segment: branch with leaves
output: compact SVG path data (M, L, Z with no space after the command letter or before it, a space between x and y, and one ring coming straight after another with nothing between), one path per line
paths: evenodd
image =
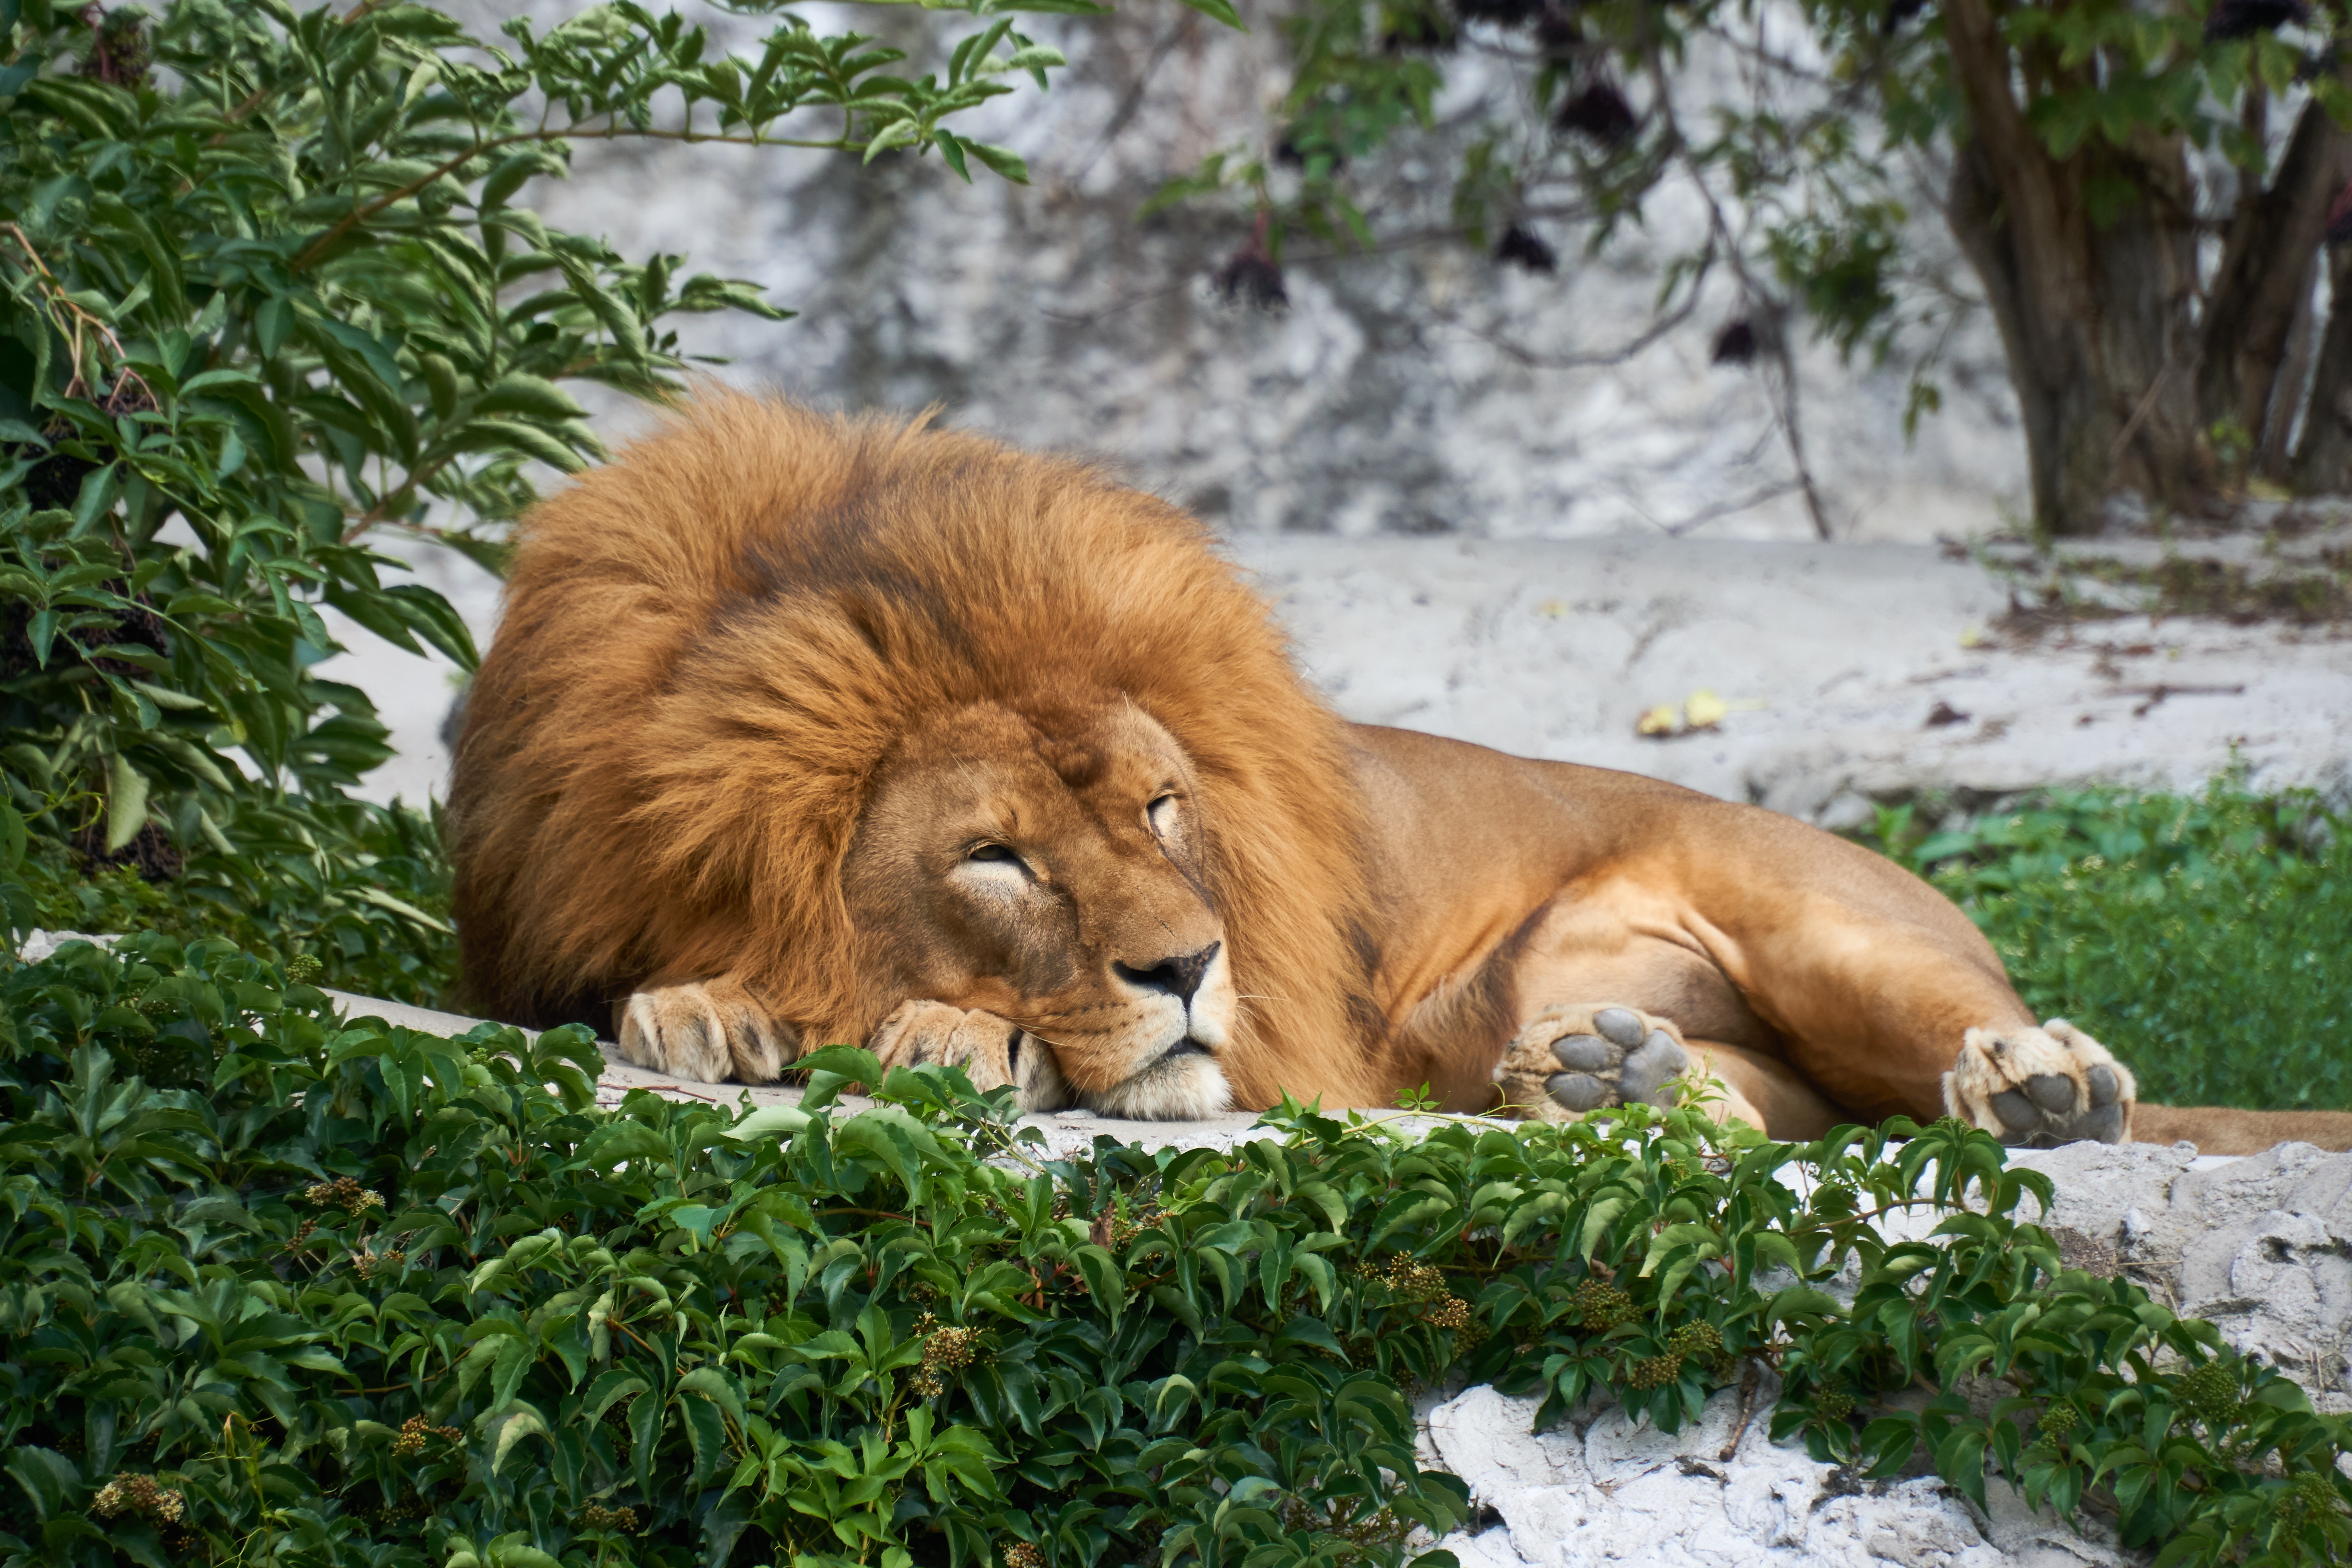
M958 176L1027 177L1020 157L955 128L992 99L1048 81L1062 58L1019 30L1020 11L1100 11L1081 0L976 0L942 9L944 69L909 77L903 48L814 25L776 0L734 0L725 9L773 21L758 45L732 55L679 16L620 0L543 30L519 17L482 39L428 5L295 7L285 0L173 0L157 13L4 0L0 7L0 737L16 819L93 868L119 864L215 885L225 904L286 876L311 897L373 863L351 833L346 793L389 753L368 697L314 672L337 646L323 608L413 652L430 647L467 669L477 655L463 620L428 586L383 580L399 561L373 548L387 533L428 536L494 568L541 471L573 472L604 454L570 386L590 382L659 402L681 388L677 317L719 310L783 321L755 282L689 272L678 255L624 258L596 238L552 229L523 203L532 180L562 178L581 141L635 138L939 157ZM405 899L384 935L409 952L436 939L437 922Z

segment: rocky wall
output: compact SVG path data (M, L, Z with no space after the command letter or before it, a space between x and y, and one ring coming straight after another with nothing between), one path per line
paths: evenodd
M1629 531L1810 537L1786 446L1756 370L1708 363L1716 331L1745 308L1720 275L1689 319L1642 352L1613 357L1648 324L1662 264L1705 233L1706 214L1688 188L1667 185L1619 242L1592 258L1565 224L1547 230L1563 259L1551 277L1498 264L1451 234L1443 174L1496 78L1474 47L1448 61L1456 86L1438 105L1441 128L1369 171L1375 248L1348 253L1303 238L1287 254L1288 310L1276 315L1220 300L1208 279L1247 233L1236 205L1206 201L1139 222L1136 209L1164 182L1226 146L1264 152L1283 83L1278 8L1244 4L1253 31L1234 34L1167 0L1127 0L1115 19L1024 18L1071 59L1047 95L1027 88L990 106L970 130L1026 156L1033 184L960 183L936 162L887 155L868 167L821 153L637 143L582 144L572 182L542 185L529 197L555 223L608 237L625 253L686 252L696 268L756 279L801 317L782 326L729 318L693 324L690 346L735 360L726 374L845 407L941 405L948 419L1030 445L1112 458L1140 480L1230 529L1564 536ZM2022 456L1995 337L1934 214L1935 169L1891 171L1916 221L1925 276L1948 301L1908 342L1915 350L1950 327L1945 412L1904 438L1905 366L1847 366L1820 343L1801 350L1801 425L1839 536L1916 538L1989 529L2022 493ZM939 17L839 12L923 51ZM1709 90L1733 90L1734 61L1698 50L1690 68ZM477 6L476 13L563 16L572 0ZM688 5L688 12L748 38L751 25Z

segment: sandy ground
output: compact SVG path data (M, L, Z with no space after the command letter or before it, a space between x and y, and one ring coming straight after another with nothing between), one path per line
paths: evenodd
M2016 576L1938 543L1791 543L1627 536L1561 541L1244 534L1229 542L1234 558L1258 576L1296 637L1304 666L1350 719L1420 729L1529 755L1632 770L1837 826L1866 817L1870 801L1943 789L1985 797L2048 783L2101 780L2192 788L2237 758L2258 785L2312 784L2352 799L2352 638L2280 626L2130 615L2027 636L2004 626ZM351 652L328 668L375 698L402 753L369 781L377 798L445 794L448 756L438 732L456 688L446 662L411 657L349 627ZM447 593L487 644L497 616L496 584L463 559L436 551L418 561L417 576ZM1728 708L1716 726L1663 740L1636 735L1642 715L1669 706L1685 721L1694 692L1710 692Z

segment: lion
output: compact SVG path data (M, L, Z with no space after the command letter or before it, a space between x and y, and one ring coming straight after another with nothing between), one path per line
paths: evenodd
M825 416L787 402L707 390L663 427L538 507L520 528L500 626L469 695L448 807L464 987L478 1009L519 1025L609 1025L627 1059L692 1081L773 1081L816 1044L863 1042L886 1064L950 1063L983 1089L1011 1084L1022 1108L1170 1120L1298 1101L1382 1108L1411 1089L1451 1110L1563 1119L1706 1090L1714 1112L1795 1141L1843 1122L1957 1115L2013 1144L2190 1136L2210 1149L2265 1147L2284 1136L2352 1147L2352 1116L2173 1110L2137 1103L2132 1073L2086 1032L2024 1006L1987 941L1949 900L1882 857L1790 818L1651 780L1342 721L1304 680L1269 607L1186 512L1087 467L915 421Z

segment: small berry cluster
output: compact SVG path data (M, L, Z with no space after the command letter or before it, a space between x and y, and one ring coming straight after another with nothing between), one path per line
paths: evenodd
M1727 1373L1736 1361L1725 1348L1719 1331L1703 1321L1685 1324L1668 1336L1664 1353L1633 1361L1626 1373L1628 1381L1634 1388L1646 1390L1661 1386L1678 1379L1686 1363L1697 1362L1720 1379Z
M404 1249L394 1248L380 1254L365 1251L355 1251L351 1255L353 1270L363 1279L373 1279L379 1271L396 1275L407 1261Z
M318 1206L340 1208L353 1214L383 1207L383 1200L380 1194L364 1187L352 1177L338 1177L333 1182L314 1184L305 1189L303 1195L305 1201Z
M2235 1372L2219 1360L2206 1362L2184 1374L2175 1385L2174 1394L2177 1406L2185 1414L2212 1428L2234 1423L2244 1409Z
M161 1486L153 1477L120 1473L99 1491L91 1505L91 1511L106 1519L127 1513L148 1518L165 1523L176 1523L183 1518L186 1505L182 1492Z
M1385 1286L1396 1302L1426 1302L1448 1296L1444 1272L1435 1266L1421 1263L1403 1254L1396 1254L1383 1268L1368 1259L1358 1267L1360 1276Z
M2306 1470L2297 1474L2289 1481L2285 1497L2281 1500L2278 1510L2284 1529L2290 1534L2299 1531L2310 1521L2337 1513L2342 1509L2338 1494L2330 1476L2324 1472Z
M1685 1359L1699 1362L1719 1378L1729 1373L1735 1360L1726 1349L1719 1331L1713 1324L1704 1321L1693 1321L1679 1328L1669 1337L1668 1347L1671 1352Z
M1604 1333L1610 1330L1633 1320L1636 1314L1633 1299L1625 1290L1597 1278L1588 1278L1578 1285L1572 1302L1579 1312L1581 1324L1589 1331Z
M1002 1547L1000 1554L1004 1568L1044 1568L1045 1556L1041 1550L1032 1542L1016 1540Z
M1634 1360L1626 1373L1627 1381L1633 1388L1644 1391L1656 1388L1675 1381L1679 1377L1684 1359L1678 1354L1669 1352L1664 1354Z
M639 1528L639 1519L634 1508L608 1509L592 1502L583 1510L579 1520L584 1530L635 1533Z
M411 1458L422 1453L431 1440L436 1437L446 1443L458 1443L464 1436L458 1427L446 1426L433 1426L423 1415L415 1415L404 1421L392 1446L395 1457Z
M940 1324L932 1313L926 1311L919 1320L915 1329L924 1346L920 1373L912 1380L911 1388L920 1397L934 1397L945 1391L947 1381L977 1359L978 1330Z

